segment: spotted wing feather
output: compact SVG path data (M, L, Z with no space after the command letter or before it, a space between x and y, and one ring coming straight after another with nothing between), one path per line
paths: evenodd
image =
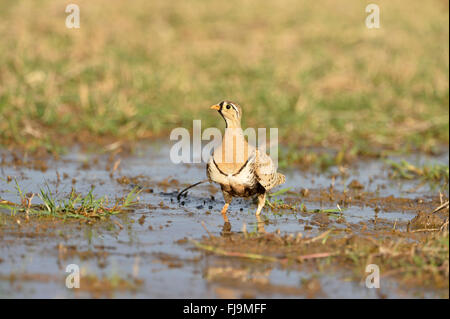
M265 189L267 191L285 182L285 176L279 173L277 173L276 168L272 160L268 155L261 151L257 150L254 164L255 166L255 174L258 181Z

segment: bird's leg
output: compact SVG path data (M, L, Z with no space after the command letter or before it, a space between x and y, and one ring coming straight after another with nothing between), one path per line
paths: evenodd
M229 221L227 216L226 213L229 206L229 203L225 203L225 204L222 209L221 213L225 222L228 223Z
M230 224L226 213L230 203L231 203L232 199L232 195L224 190L222 189L223 196L225 201L225 205L223 207L221 212L224 220L223 231L225 233L229 233L231 230L231 224Z
M232 195L227 192L223 190L224 191L222 191L225 202L225 204L223 207L221 212L225 223L229 223L229 221L226 213L230 203L231 203L232 199Z
M226 203L223 208L221 212L224 220L223 230L222 228L224 234L230 233L231 229L231 224L230 224L226 213L229 205L229 203Z
M259 216L263 207L264 207L266 198L266 193L258 195L258 206L256 212L256 216Z
M261 217L260 215L256 215L257 223L257 232L260 233L265 233L264 221Z

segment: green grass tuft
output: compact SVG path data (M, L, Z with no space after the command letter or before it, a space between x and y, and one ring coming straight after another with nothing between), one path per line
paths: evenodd
M108 216L117 214L125 211L137 203L138 188L135 188L126 195L125 198L117 200L113 203L110 203L107 197L95 197L92 189L84 196L75 192L73 189L68 198L62 199L57 199L52 193L48 185L41 189L38 194L29 193L25 194L16 181L16 189L22 202L16 203L5 201L0 201L0 208L9 209L13 215L20 213L24 213L26 217L35 216L39 217L44 216L68 219L82 219L89 220L102 219ZM33 204L32 202L36 194L43 204Z

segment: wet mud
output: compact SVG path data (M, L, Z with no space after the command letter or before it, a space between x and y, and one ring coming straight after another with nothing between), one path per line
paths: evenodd
M296 168L285 169L287 183L274 191L285 190L269 198L260 218L255 217L256 204L252 200L234 199L227 214L231 225L224 225L220 211L224 203L218 185L204 184L192 189L178 201L177 194L182 188L205 178L205 164L172 164L169 160L169 148L157 143L124 151L116 144L94 153L86 153L74 148L69 154L54 157L46 153L29 156L3 150L0 171L0 199L4 204L0 209L0 297L55 298L93 297L98 298L124 297L139 298L398 298L437 298L448 297L448 207L432 213L434 209L448 200L448 185L390 179L388 168L381 160L362 162L346 168L333 168L325 172L304 172ZM64 200L73 192L107 198L112 203L127 196L134 189L140 190L135 204L117 214L92 219L28 216L20 209L11 209L10 202L20 206L17 184L25 194L38 194L41 188L49 188L54 197ZM366 288L367 264L379 264L381 276L379 289ZM66 288L67 266L73 264L80 267L80 288ZM448 163L448 151L441 156L432 158L412 157L414 162L433 161ZM30 205L43 205L41 198L34 196Z

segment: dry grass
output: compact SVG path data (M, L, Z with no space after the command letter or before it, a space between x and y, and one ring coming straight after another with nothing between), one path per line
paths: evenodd
M192 119L202 119L204 126L217 126L221 119L207 109L210 104L226 98L238 101L245 109L245 125L278 128L282 139L295 150L300 146L324 146L355 155L378 155L387 150L433 150L449 141L448 47L448 3L444 1L381 1L381 29L371 31L364 26L366 2L307 1L283 0L261 2L256 0L236 1L145 1L121 2L80 0L81 29L65 29L65 1L24 1L8 0L0 4L0 142L5 146L13 144L33 148L44 146L49 148L75 141L86 142L95 137L135 139L164 134L178 126L192 127Z

